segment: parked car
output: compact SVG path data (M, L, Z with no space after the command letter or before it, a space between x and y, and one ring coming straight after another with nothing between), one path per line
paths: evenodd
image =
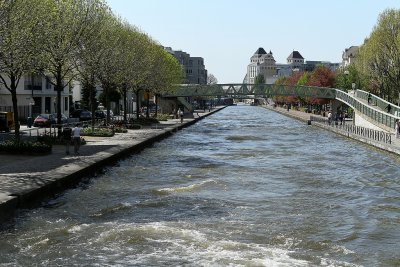
M95 113L95 118L98 119L104 119L106 116L106 112L103 110L96 110Z
M51 126L51 124L55 122L55 118L54 118L53 114L41 114L37 116L34 121L33 124L34 127L47 127Z
M97 110L96 109L95 114L96 119L103 119L107 117L107 110ZM110 110L110 117L112 118L114 115L112 110Z
M77 109L70 113L70 118L79 118L80 121L84 121L91 120L92 115L90 111L85 110L81 109Z
M63 124L68 123L68 117L61 113L61 124ZM57 121L57 113L53 113L55 114L52 114L54 119L52 122L52 124L58 124Z

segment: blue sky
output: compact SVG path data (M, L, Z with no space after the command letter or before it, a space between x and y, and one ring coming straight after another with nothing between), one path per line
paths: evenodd
M209 73L214 74L220 83L239 82L243 80L249 60L258 47L263 47L267 52L271 50L277 63L286 63L286 59L293 50L299 51L306 60L319 60L335 62L340 62L342 53L349 46L362 44L365 38L369 36L377 22L379 15L387 8L400 8L400 0L291 0L281 1L255 0L251 1L237 0L106 0L109 5L115 13L141 29L162 45L171 47L175 50L182 50L193 56L203 57Z

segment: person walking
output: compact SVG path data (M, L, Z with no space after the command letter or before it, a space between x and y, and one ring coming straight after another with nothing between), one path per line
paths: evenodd
M73 141L74 147L74 151L75 155L79 155L80 141L80 134L81 130L79 122L73 129L72 132Z
M332 114L330 110L328 113L328 124L330 125L332 121Z
M367 98L368 104L370 104L371 100L371 95L369 92Z
M184 116L183 110L179 109L178 112L180 118L180 122L183 123L183 114Z
M65 143L66 149L66 154L68 155L70 154L69 150L70 150L71 137L72 133L72 129L69 127L64 127L63 134L63 138Z
M396 119L395 126L395 137L398 138L400 137L400 120L398 119Z
M392 108L390 104L388 104L386 108L387 112L390 113L391 113L391 108Z

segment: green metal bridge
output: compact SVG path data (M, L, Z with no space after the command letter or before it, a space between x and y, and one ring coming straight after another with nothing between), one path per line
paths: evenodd
M165 97L183 97L208 96L234 98L236 99L241 98L251 98L277 96L289 96L310 97L335 99L335 91L331 88L325 88L305 86L273 85L275 84L261 84L257 85L251 84L223 84L201 85L195 85L189 84L187 85L180 85L174 92L163 95Z
M187 97L199 97L204 96L239 99L247 98L267 98L275 96L292 96L305 98L306 97L318 98L336 100L349 106L358 114L372 123L386 130L390 131L394 128L396 119L399 119L400 113L400 107L391 104L392 109L389 114L385 109L390 103L372 94L371 105L367 101L367 92L360 90L356 90L352 93L348 93L343 90L334 88L292 85L258 84L260 85L250 84L233 84L193 85L181 85L173 92L164 94L163 97L176 97L180 99Z

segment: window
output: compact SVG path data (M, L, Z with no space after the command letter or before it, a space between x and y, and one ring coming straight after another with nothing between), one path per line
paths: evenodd
M68 97L65 97L64 100L64 110L67 111L68 109Z
M24 81L24 89L27 90L42 90L42 76L36 75L37 74L32 74L30 75L26 75Z
M46 89L49 89L47 90L51 89L52 85L50 82L50 77L46 76L45 79L46 77L45 81L46 79Z

